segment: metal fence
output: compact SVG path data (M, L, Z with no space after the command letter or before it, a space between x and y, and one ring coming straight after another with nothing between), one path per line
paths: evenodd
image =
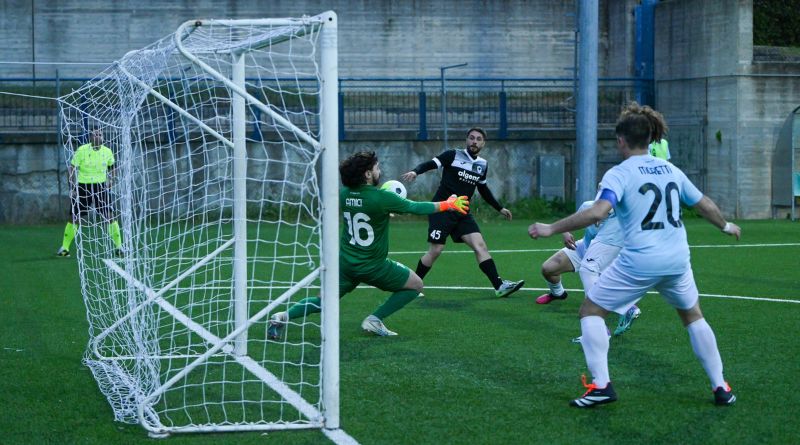
M514 138L515 132L543 129L567 129L575 127L575 102L576 84L572 78L495 78L447 79L446 84L439 78L415 78L407 79L375 78L370 79L346 78L340 80L339 107L340 119L340 138L346 140L350 134L360 132L408 132L414 139L425 140L440 136L448 127L479 125L496 133L498 139ZM54 99L77 88L90 79L61 77L47 78L0 78L0 92L13 94L0 94L0 133L58 133L58 104ZM613 125L623 105L646 92L652 91L652 81L628 78L601 78L599 82L598 124L602 127ZM260 130L258 111L252 110L250 131L257 135ZM303 82L312 86L309 79L298 83L302 89ZM216 108L215 113L225 113Z
M497 79L477 78L472 79L448 79L445 87L440 79L345 79L341 81L340 100L341 131L345 135L351 131L416 131L420 140L428 139L430 131L444 131L445 123L458 128L476 124L497 132L501 140L515 131L526 130L575 128L575 102L576 86L573 79L564 78ZM626 78L600 80L598 114L599 125L613 125L623 105L637 97L644 90L652 90L652 82Z

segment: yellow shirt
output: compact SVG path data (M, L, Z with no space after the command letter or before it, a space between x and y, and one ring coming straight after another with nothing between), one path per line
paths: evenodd
M659 142L652 142L649 146L649 151L652 156L665 160L670 160L671 156L669 151L668 144L667 140L662 138Z
M106 182L108 169L114 164L115 160L111 149L103 145L96 149L95 149L91 143L79 146L71 160L71 164L78 169L77 179L80 184L93 184Z

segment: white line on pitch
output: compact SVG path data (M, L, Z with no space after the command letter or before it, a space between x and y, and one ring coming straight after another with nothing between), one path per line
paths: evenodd
M739 244L717 245L691 245L690 248L734 248L757 247L795 247L800 246L800 243L767 243L763 244ZM555 248L537 249L512 249L500 250L490 249L490 253L518 253L541 252L554 252L560 249L560 247L553 247ZM394 251L389 253L392 255L404 255L409 254L423 255L426 251ZM473 250L446 250L442 253L467 254L474 254Z
M757 297L713 294L709 294L699 293L701 297L728 299L747 300L786 303L800 304L800 299L782 298L777 298ZM494 290L488 287L462 286L444 286L426 285L425 289L458 290ZM539 291L548 291L548 288L523 288L520 290ZM578 292L582 293L583 289L576 288L574 289L564 289L569 292ZM647 294L659 294L655 291L651 291Z

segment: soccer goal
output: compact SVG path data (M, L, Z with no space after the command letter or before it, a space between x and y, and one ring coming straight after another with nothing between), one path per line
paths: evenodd
M312 17L277 19L187 21L174 33L141 50L132 51L83 86L60 98L62 135L68 160L93 130L101 130L116 159L110 182L111 215L96 212L81 221L76 236L77 255L91 338L84 358L119 421L141 424L152 434L320 428L341 443L353 440L339 429L338 322L338 191L337 16L331 11ZM287 324L280 342L267 339L268 316L307 296L323 296L322 316ZM108 235L109 218L119 222L123 247L117 250Z

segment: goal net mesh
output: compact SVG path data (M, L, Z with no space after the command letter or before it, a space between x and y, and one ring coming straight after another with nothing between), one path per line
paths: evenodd
M288 324L280 341L266 339L268 316L303 298L320 295L321 231L321 198L319 181L320 93L319 49L320 21L312 18L277 25L205 20L125 56L83 86L61 97L61 130L67 162L94 130L100 130L115 156L107 196L112 209L107 215L96 209L81 217L75 244L90 336L84 359L120 422L141 423L153 430L232 427L301 428L319 426L321 406L321 324L318 316ZM235 276L237 226L246 236L244 273L245 324L237 320L237 283ZM244 84L239 86L248 94L243 113L237 115L234 104L241 95L231 83L237 59L244 68ZM237 121L246 141L246 170L236 172L234 148ZM114 221L120 226L122 245L118 250L109 232ZM243 218L236 221L237 204Z

